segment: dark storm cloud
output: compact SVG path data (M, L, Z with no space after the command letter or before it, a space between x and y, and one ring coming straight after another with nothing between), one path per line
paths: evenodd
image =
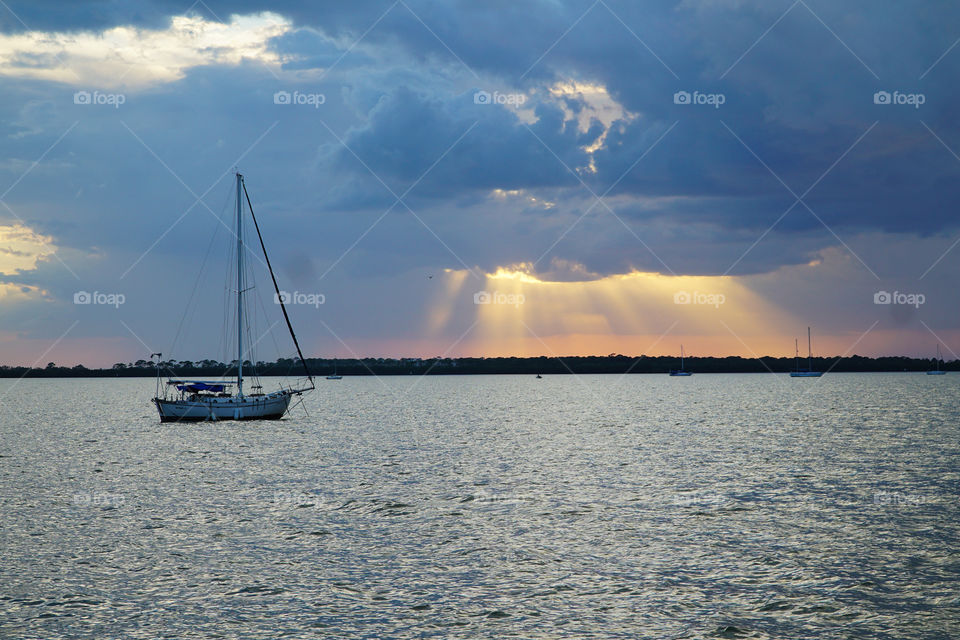
M383 97L370 113L369 121L362 127L349 131L342 145L335 145L334 166L356 168L360 158L374 173L396 183L389 186L398 193L425 175L417 190L434 196L455 195L465 190L522 189L577 185L577 180L562 165L580 166L587 162L587 154L578 146L583 140L572 123L565 123L560 109L547 105L536 108L537 122L527 127L510 110L473 102L474 92L442 98L427 96L400 87ZM560 156L559 160L552 155L552 149Z
M955 38L943 24L953 8L922 11L900 5L808 3L786 11L791 3L688 2L668 5L553 3L491 8L474 4L409 3L431 26L432 34L402 6L393 7L364 41L455 66L450 50L475 72L529 90L551 79L572 78L602 83L637 118L611 130L606 146L596 153L597 174L582 176L598 192L622 177L614 192L646 196L692 196L743 199L724 208L662 211L661 215L692 216L731 229L764 227L770 213L777 215L795 200L779 179L798 195L816 183L806 200L825 222L840 229L935 232L951 229L955 221L946 208L956 199L959 166L926 126L954 148L960 141L960 130L950 113L959 96L952 83L942 81L958 70L957 56L949 56L927 71ZM468 105L453 113L454 97L438 108L438 101L394 91L379 101L363 131L352 134L355 145L370 153L379 175L407 180L469 121ZM531 188L559 184L556 163L534 169L528 161L543 159L508 113L489 114L464 144L468 150L479 136L492 144L450 157L438 174L450 188ZM358 13L292 12L298 21L337 34L359 32L375 12L368 5ZM571 167L583 166L573 158L581 141L565 131L566 124L548 116L535 126L539 136ZM726 103L718 110L673 104L676 90L724 93ZM922 92L925 102L921 109L873 103L875 91ZM803 229L821 226L802 204L786 223ZM678 127L633 171L626 171L675 120ZM387 141L377 150L373 140ZM756 39L775 23L768 36Z
M62 247L89 255L123 253L121 272L157 239L263 132L270 131L245 160L259 202L296 256L323 255L308 265L300 258L285 266L293 272L323 273L409 187L411 192L337 266L370 275L423 267L495 266L557 256L600 274L636 269L720 274L789 208L795 207L736 268L743 274L808 262L837 241L816 216L842 236L872 232L936 234L955 230L960 164L944 145L960 150L960 128L953 117L960 48L930 68L954 41L960 9L944 4L923 10L892 3L760 2L410 2L206 2L191 9L209 20L270 10L290 18L296 27L269 44L284 60L284 71L315 75L274 78L262 64L193 67L182 79L131 92L121 110L79 108L70 101L73 88L44 82L6 79L0 111L10 182L76 121L76 127L6 199L36 230L55 236ZM161 29L188 7L174 2L40 2L9 4L31 29L78 31L124 25ZM602 85L625 110L592 157L584 149L606 130L597 120L580 128L574 118L591 110L581 96L550 97L548 89L558 81ZM179 260L203 251L214 217L198 205L145 260ZM323 92L324 108L282 108L272 102L274 91L297 90ZM529 99L523 110L473 102L476 90L521 92ZM922 92L923 106L875 105L875 91ZM722 107L674 104L676 91L724 94ZM225 181L204 199L217 214L223 213ZM443 246L405 209L407 204L448 246ZM609 191L606 202L632 233L592 197ZM23 25L4 13L3 29L23 32ZM502 201L490 197L493 189L523 191ZM21 56L19 65L43 65L42 56ZM655 247L658 257L643 249L633 232ZM189 190L166 170L153 154L173 168ZM814 184L804 200L816 215L794 200Z

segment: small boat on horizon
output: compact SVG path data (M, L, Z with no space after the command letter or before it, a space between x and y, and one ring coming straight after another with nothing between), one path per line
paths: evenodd
M799 359L798 340L795 339L795 358L796 366L795 370L790 372L790 377L801 377L805 378L810 377L820 377L824 374L821 372L812 370L812 351L811 330L808 326L808 367L805 369L801 369L799 365Z
M326 377L327 380L340 380L344 377L343 376L336 373L336 365L335 363L333 373L327 376Z
M940 369L940 363L942 359L940 348L939 344L937 344L937 354L935 364L935 369L926 371L926 375L945 375L946 371Z
M670 371L668 375L675 377L687 377L692 376L692 372L685 370L684 365L684 359L685 357L683 345L681 343L681 364L680 369Z

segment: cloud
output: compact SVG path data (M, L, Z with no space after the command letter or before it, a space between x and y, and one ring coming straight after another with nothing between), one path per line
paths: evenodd
M12 225L0 226L0 275L11 275L35 269L39 261L45 259L57 250L52 244L52 238L38 234L24 225L17 223Z
M289 21L275 14L265 12L247 16L233 16L228 24L210 20L197 15L173 17L164 29L145 29L130 25L115 26L103 31L57 32L30 31L0 34L0 76L39 79L98 89L134 88L174 81L183 77L185 70L202 65L236 65L246 58L277 66L281 59L267 47L269 40L286 32L290 27Z
M415 189L420 193L449 196L471 190L488 191L493 189L542 188L577 184L564 166L583 166L587 161L586 153L578 146L580 140L575 123L565 120L557 106L542 104L536 108L536 122L529 126L520 119L514 110L497 105L477 104L474 99L477 91L443 97L420 94L400 86L383 96L363 126L350 130L340 143L332 144L332 165L353 171L372 173L383 180L398 194L424 176Z
M10 4L28 28L5 14L0 37L0 137L0 184L7 226L21 219L69 265L66 269L51 254L6 279L48 293L17 301L35 311L66 303L78 287L127 292L126 312L159 336L176 317L150 317L150 303L137 290L175 301L194 277L213 233L229 220L231 168L245 171L280 271L302 286L330 282L331 292L394 286L390 299L402 307L408 274L474 268L485 273L523 263L540 278L584 282L635 272L695 276L770 277L769 297L815 272L853 283L852 272L888 278L886 256L903 243L933 262L957 230L960 129L953 116L960 57L955 50L936 62L954 41L955 8L919 13L907 7L809 2L795 5L744 0L641 5L625 2L447 3L411 0L404 3L210 2L187 15L173 2ZM77 310L61 305L34 323L27 312L6 322L38 335L58 335L56 322ZM923 107L874 104L876 91L924 94ZM674 103L679 91L724 94L722 107ZM76 91L124 94L120 105L76 103ZM323 95L323 104L275 104L275 92ZM411 335L422 316L410 311L396 329ZM0 258L28 258L32 250L12 245ZM901 258L893 269L921 273L927 268ZM78 324L77 332L109 332L108 324ZM512 99L477 103L478 91ZM948 256L933 273L953 264Z

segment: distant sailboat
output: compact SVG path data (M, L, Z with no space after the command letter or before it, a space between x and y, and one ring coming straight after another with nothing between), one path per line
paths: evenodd
M945 375L947 372L940 369L940 363L942 358L939 343L937 346L937 353L935 365L935 370L929 370L925 373L928 375Z
M693 372L686 371L684 367L684 358L685 356L683 346L681 343L681 365L680 369L676 370L671 370L669 373L670 376L683 376L681 377L691 376Z
M811 330L808 326L808 367L802 370L799 366L799 360L798 341L795 341L796 356L795 354L796 369L790 373L790 377L820 377L824 374L821 372L812 370L812 351Z
M160 391L160 354L152 354L157 357L157 391L153 400L162 422L228 420L279 419L286 413L292 398L314 389L313 379L308 370L291 324L258 227L242 175L236 173L236 230L237 288L236 292L237 340L236 381L211 380L203 381L194 380L168 379L162 395ZM244 295L248 290L244 269L243 214L244 196L259 239L262 251L274 285L278 301L309 385L301 388L282 387L276 391L264 394L260 384L252 384L250 393L244 393L244 361L247 354L244 348L245 321L244 308Z
M336 363L334 366L334 370L332 374L327 376L326 377L327 380L340 380L344 377L343 376L336 373Z

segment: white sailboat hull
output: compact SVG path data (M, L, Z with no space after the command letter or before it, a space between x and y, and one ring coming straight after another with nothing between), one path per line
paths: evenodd
M229 397L200 397L196 399L174 400L154 398L162 422L218 420L254 420L279 419L285 414L291 399L291 393L285 390L261 396Z

